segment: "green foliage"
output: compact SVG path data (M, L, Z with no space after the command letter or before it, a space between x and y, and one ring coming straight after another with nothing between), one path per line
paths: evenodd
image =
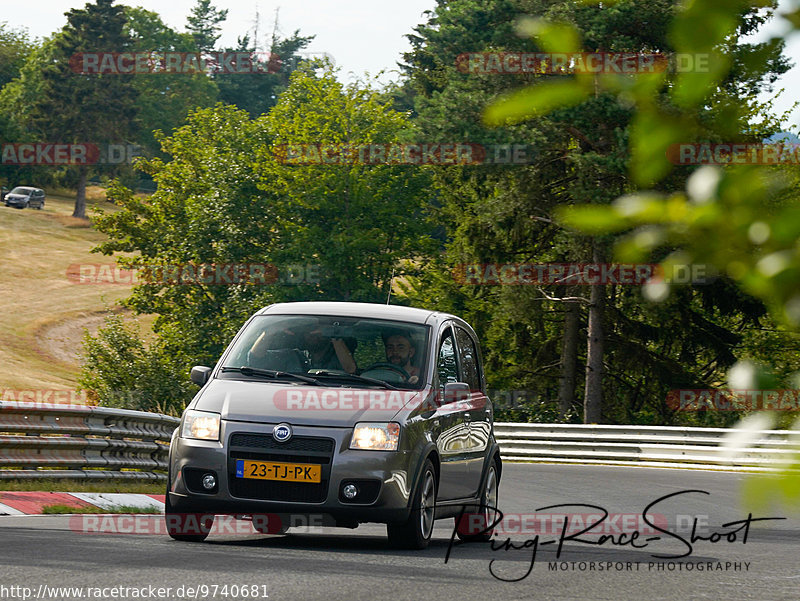
M138 111L137 118L140 126L135 140L145 149L145 155L154 156L161 148L154 135L154 131L170 132L184 124L190 111L199 107L207 107L215 105L219 92L213 80L203 73L162 73L150 74L145 73L136 75L115 77L130 77L133 85L138 94L136 104ZM190 34L177 32L164 24L159 15L138 7L125 7L126 22L125 30L131 41L131 51L160 53L169 52L196 52L194 40Z
M658 73L639 77L464 73L456 67L462 53L561 51L575 50L578 40L590 51L669 52L669 27L676 3L625 1L599 7L570 2L479 3L464 0L442 3L411 39L413 51L405 56L410 77L405 96L413 96L417 130L429 141L453 140L492 143L528 143L534 160L525 165L452 167L433 170L437 194L433 217L441 225L442 257L428 263L421 277L409 280L403 292L413 304L452 311L468 318L482 339L490 388L535 391L550 403L558 396L565 304L551 298L582 297L579 326L584 337L589 291L586 287L461 286L451 276L460 263L590 263L593 235L602 248L615 242L611 234L628 230L626 220L606 208L615 198L636 192L638 181L630 176L631 147L651 151L644 133L654 136L651 155L641 161L647 178L667 162L662 146L676 140L669 118L653 123L660 131L643 130L630 98L663 94L664 78ZM609 287L605 316L606 342L603 419L621 423L693 423L699 425L725 425L736 419L736 415L677 414L664 403L670 389L719 387L739 348L759 329L765 314L762 304L734 289L725 279L686 289L666 303L653 307L634 286ZM736 89L757 89L764 73L756 69L740 75L730 83ZM734 94L725 92L713 107L717 113ZM756 358L767 359L766 353L751 345L747 348ZM668 182L684 183L687 175L672 173ZM657 233L645 231L638 235L659 241ZM579 404L583 390L576 390L574 404ZM770 58L781 49L772 46ZM770 63L780 72L780 61ZM585 351L580 347L579 365ZM520 17L521 10L533 17Z
M266 72L255 75L227 74L215 74L214 80L220 91L220 100L245 110L254 118L266 113L274 106L280 94L288 87L291 74L301 61L298 52L304 48L312 41L314 36L300 36L298 29L291 37L284 39L276 38L272 40L269 53L266 57L257 53L253 55L262 62L262 67ZM249 36L239 39L239 47L227 51L255 53L256 49L251 43Z
M780 121L754 100L756 90L770 90L777 76L788 69L787 60L780 55L784 43L778 38L758 45L739 45L740 37L752 33L768 18L775 3L720 0L696 0L678 6L667 35L674 50L689 55L709 55L709 69L632 78L628 82L599 77L596 82L598 88L634 106L635 113L631 133L631 178L640 188L606 206L586 205L563 207L558 214L562 224L590 234L622 233L615 245L615 257L622 261L641 261L653 256L663 259L665 265L711 265L750 295L761 300L776 322L794 330L800 326L800 257L797 245L800 217L796 208L798 184L797 173L787 168L755 166L699 167L685 183L672 177L667 153L671 144L699 142L757 143L778 129ZM797 349L796 340L777 328L769 337L771 345L764 347L765 336L753 330L746 335L746 350L771 360L776 336L783 342L777 357L779 375L750 357L730 368L727 380L732 389L770 389L787 383L796 389L800 373L789 374ZM751 500L764 500L773 494L796 503L800 479L787 473L783 478L759 480L750 490ZM574 104L571 95L564 95L562 103L554 103L547 89L538 100L536 89L530 90L529 117L541 116L543 102L556 110ZM649 287L648 295L663 306L670 302L668 282ZM771 416L759 416L762 428L777 420ZM520 119L525 113L515 106L515 118ZM672 289L672 297L683 295L678 289Z
M56 39L50 38L32 50L26 57L14 79L4 85L0 94L0 135L5 142L30 142L36 139L34 132L30 132L31 110L36 98L40 97L42 88L41 74L47 63L51 61ZM28 166L0 165L0 174L9 180L22 181L38 181L45 185L51 181L48 177L52 169Z
M113 74L87 75L75 74L73 59L79 53L120 52L130 50L132 41L125 31L126 16L122 7L113 5L113 0L96 0L96 4L88 4L82 9L72 9L67 14L67 24L48 47L49 55L37 77L37 93L26 110L29 125L35 133L37 139L50 143L93 144L100 146L130 139L136 130L137 92L130 79ZM73 217L85 217L85 186L90 170L87 165L65 168L77 173L78 189Z
M78 383L93 403L104 406L180 415L194 393L195 387L189 380L184 357L167 351L158 342L148 345L143 343L132 326L127 326L119 315L111 315L105 319L104 325L94 337L85 332L82 370Z
M38 45L36 42L31 41L29 34L26 29L11 29L6 22L0 22L0 89L18 76L27 58Z
M291 265L312 266L319 278L295 283L281 279L270 285L204 285L155 282L138 284L125 304L137 312L156 314L155 329L164 347L191 359L193 363L212 364L245 319L257 309L273 302L295 300L385 300L393 272L400 277L407 272L400 260L425 253L428 227L423 209L426 193L426 175L414 167L379 165L290 165L279 160L282 144L395 143L408 125L405 116L390 109L376 90L341 85L329 68L319 75L310 67L294 72L289 88L269 115L253 120L246 112L225 104L191 113L188 124L162 140L162 150L173 158L168 163L156 158L140 165L158 183L158 190L148 198L137 197L120 185L111 186L108 195L122 210L98 215L94 225L109 237L95 249L105 254L126 253L117 260L126 267L202 264L268 264L276 266L280 277Z
M193 38L196 49L205 52L210 52L214 50L216 43L220 36L219 32L221 28L219 24L223 22L227 19L228 9L219 10L211 4L210 0L197 0L196 5L192 8L189 16L187 19L187 27Z
M125 31L126 18L122 7L112 5L113 0L97 0L96 4L89 4L83 9L73 9L67 13L68 23L61 34L55 37L50 59L42 71L41 93L34 100L31 112L33 125L53 142L91 143L117 142L128 138L133 130L137 110L135 104L137 94L130 80L116 75L76 75L69 62L75 54L87 52L123 52L131 48L132 41Z

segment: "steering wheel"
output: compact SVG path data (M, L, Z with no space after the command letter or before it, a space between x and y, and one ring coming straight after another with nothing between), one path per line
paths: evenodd
M362 376L365 373L373 370L386 369L393 371L401 375L405 381L411 377L406 370L402 367L389 362L378 362L372 364L360 372Z

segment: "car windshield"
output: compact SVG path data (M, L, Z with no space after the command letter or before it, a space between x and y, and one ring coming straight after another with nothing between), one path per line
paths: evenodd
M222 377L241 377L241 372L229 369L243 367L311 376L328 385L368 388L386 383L396 388L413 389L422 388L429 328L422 325L395 321L347 317L324 316L263 315L252 320L225 357L224 368L229 368Z
M9 193L12 194L28 195L32 192L32 188L24 187L16 187Z

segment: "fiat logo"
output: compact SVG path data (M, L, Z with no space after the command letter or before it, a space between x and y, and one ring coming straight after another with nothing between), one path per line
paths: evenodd
M275 440L279 442L285 442L289 440L292 436L292 429L290 425L285 423L283 423L275 426L272 433Z

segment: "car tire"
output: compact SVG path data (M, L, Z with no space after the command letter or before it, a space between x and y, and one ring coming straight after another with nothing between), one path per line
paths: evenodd
M431 460L427 459L424 464L419 483L414 493L411 512L407 520L401 523L387 523L387 533L390 545L396 548L411 549L423 549L427 547L430 541L434 525L435 507L437 488L436 474Z
M495 521L495 512L488 508L497 508L499 495L499 467L496 460L492 460L487 470L486 476L482 484L482 489L480 501L482 508L481 513L466 513L456 518L456 533L459 539L466 542L487 542L491 540L494 528L488 529L486 528ZM470 531L479 533L473 535Z
M213 525L214 519L214 514L190 513L178 513L173 507L170 499L169 486L168 487L165 500L165 519L167 532L170 537L176 541L191 542L203 542L208 536ZM187 533L186 529L196 530L196 533Z
M30 201L26 201L22 208L27 209L30 207Z
M37 207L37 210L42 210L44 207L44 201L41 201Z

